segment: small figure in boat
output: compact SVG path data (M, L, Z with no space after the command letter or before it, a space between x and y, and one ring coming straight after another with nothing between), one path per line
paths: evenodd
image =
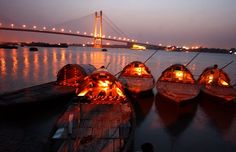
M220 73L218 67L218 66L216 63L213 67L213 68L210 73L211 73L209 77L209 81L208 82L213 85L218 85L218 81L220 77Z

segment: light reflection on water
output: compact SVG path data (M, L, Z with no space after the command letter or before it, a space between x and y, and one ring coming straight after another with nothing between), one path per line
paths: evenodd
M183 117L176 117L180 114L170 106L160 105L160 99L155 97L141 99L137 99L135 106L137 113L137 128L135 136L134 147L136 150L140 150L140 145L146 142L151 142L158 152L165 151L192 151L196 152L203 151L211 151L220 152L218 151L232 152L236 152L236 109L223 106L219 104L206 101L203 99L198 99L200 103L196 108L189 111L182 110L188 113ZM108 52L104 52L90 48L71 47L66 49L58 48L39 48L39 52L30 52L28 48L20 48L17 50L10 50L0 49L0 93L11 91L47 82L56 80L56 75L60 68L69 63L88 64L92 64L98 68L111 62L108 68L111 73L115 74L121 70L127 64L135 60L145 61L154 51L137 51L122 49L108 49ZM232 60L235 62L224 69L229 75L232 81L236 82L236 72L235 67L236 63L236 55L201 53L188 67L193 73L196 79L206 67L217 63L221 68ZM167 67L173 64L178 63L186 64L196 53L165 52L160 51L148 61L147 65L151 70L156 80Z

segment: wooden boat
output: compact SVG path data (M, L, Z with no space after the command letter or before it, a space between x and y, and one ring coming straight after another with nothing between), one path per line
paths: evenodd
M194 98L199 94L200 90L199 86L197 85L193 76L189 70L183 65L179 64L176 64L169 67L165 70L163 71L156 84L156 87L159 93L168 99L177 103L179 103L185 101L190 100Z
M34 47L30 47L29 51L36 52L34 51L38 51L38 48Z
M102 51L104 52L109 51L105 48L103 48Z
M154 78L149 69L145 64L139 61L134 61L132 62L126 66L124 68L117 79L121 82L125 89L132 93L138 94L141 93L152 92L153 87L155 86L155 82Z
M231 102L236 100L236 91L234 87L230 85L230 79L228 75L221 69L215 66L216 67L209 67L204 70L200 76L198 80L198 82L201 86L201 89L203 93L208 96L217 100L227 102Z
M129 148L132 143L132 138L134 134L135 121L134 112L131 103L127 99L124 94L121 84L115 79L115 77L106 71L95 71L94 73L84 79L86 80L82 81L86 84L76 91L78 97L72 100L72 103L62 115L58 120L51 137L51 144L50 142L51 151L62 152L66 151L87 152L95 152L122 151L127 152L131 150ZM86 103L82 97L86 97L87 102Z

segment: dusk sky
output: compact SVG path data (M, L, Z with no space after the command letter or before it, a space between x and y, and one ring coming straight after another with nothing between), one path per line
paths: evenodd
M68 23L77 19L81 22L87 22L79 19L80 18L101 10L124 32L129 36L141 41L148 41L155 44L160 43L167 45L185 45L189 46L194 45L199 45L209 47L231 48L236 46L236 0L115 0L34 0L0 0L0 21L4 26L4 23L9 25L10 23L19 24L48 26L59 25L62 23ZM0 41L44 41L46 42L63 41L63 36L47 36L40 34L35 34L12 32L0 31ZM76 42L77 38L66 37L66 42ZM67 28L81 28L71 24L72 27ZM87 25L87 27L93 27L93 25Z

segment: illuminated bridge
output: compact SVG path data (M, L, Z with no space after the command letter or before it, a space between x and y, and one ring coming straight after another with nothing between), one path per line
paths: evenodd
M93 43L92 43L95 48L101 48L103 43L102 42L103 40L116 42L127 43L127 45L137 44L140 45L147 46L145 47L159 48L159 46L158 45L150 44L147 42L138 42L137 40L127 37L107 16L108 21L104 20L104 19L102 11L98 12L95 12L94 21L94 28L92 33L84 32L76 31L72 32L72 30L67 30L64 28L60 28L60 29L53 27L54 28L49 28L45 26L38 28L40 27L35 25L30 27L24 24L22 25L16 25L12 23L8 26L6 26L2 23L0 23L0 30L13 31L30 32L39 33L52 34L63 35L80 37L93 39ZM103 33L104 29L103 28L104 21L107 23L111 22L110 23L110 27L122 36L105 36Z

